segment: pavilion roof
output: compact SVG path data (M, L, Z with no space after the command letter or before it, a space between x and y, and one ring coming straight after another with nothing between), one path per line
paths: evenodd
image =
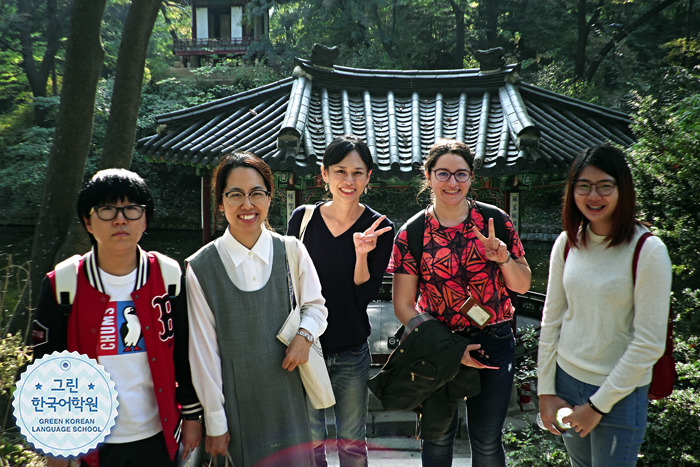
M484 176L530 172L566 172L574 156L584 148L604 142L628 146L634 142L626 114L554 93L519 81L519 65L502 65L491 71L480 69L443 70L379 70L351 68L298 59L292 76L265 86L193 107L157 116L158 133L137 141L136 149L150 160L201 166L215 166L221 154L234 150L248 150L264 158L273 170L290 171L299 174L318 173L324 149L335 136L355 134L367 142L374 157L374 176L410 178L419 170L429 147L439 138L453 138L466 142L475 154L475 171Z

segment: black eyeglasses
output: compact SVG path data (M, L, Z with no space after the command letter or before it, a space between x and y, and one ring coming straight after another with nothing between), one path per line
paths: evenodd
M116 218L120 211L127 220L137 220L141 218L145 212L146 206L144 205L132 204L120 207L109 205L99 205L94 207L90 210L89 215L95 212L98 218L105 221L110 221Z
M574 192L579 195L584 196L589 195L594 187L595 187L596 192L601 196L605 197L610 195L615 190L616 186L616 182L607 180L594 183L589 183L591 182L581 180L574 183Z
M468 170L460 170L453 172L451 172L445 169L432 169L436 179L441 182L447 182L452 175L458 183L464 183L470 181L473 175L473 172Z
M224 194L224 196L230 204L234 206L238 206L242 205L246 197L248 197L253 205L258 205L264 203L270 195L270 192L263 190L255 190L247 194L245 194L239 191L230 191Z

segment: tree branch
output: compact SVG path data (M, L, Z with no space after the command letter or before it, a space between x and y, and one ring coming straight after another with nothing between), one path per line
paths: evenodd
M679 0L665 0L652 8L647 12L629 25L621 29L618 33L614 34L611 40L603 46L591 63L586 74L585 78L587 82L590 82L598 69L604 58L613 48L616 43L620 42L639 27L669 6L677 2Z

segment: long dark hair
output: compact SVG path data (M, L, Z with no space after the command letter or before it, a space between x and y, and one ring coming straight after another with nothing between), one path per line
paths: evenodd
M570 168L564 196L562 214L562 224L572 247L578 247L579 242L578 233L582 230L581 242L584 247L588 241L585 233L589 221L578 208L575 201L574 186L584 168L591 166L595 167L616 179L618 194L618 201L614 212L612 228L606 239L609 243L608 247L631 242L638 222L635 217L635 209L636 197L632 175L623 152L616 148L608 145L603 144L588 148L577 155Z

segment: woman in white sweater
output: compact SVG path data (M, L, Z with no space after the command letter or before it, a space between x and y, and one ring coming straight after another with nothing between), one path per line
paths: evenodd
M600 145L583 151L575 160L570 170L563 203L563 232L556 241L551 253L547 297L544 307L538 357L538 388L541 418L548 431L561 435L555 424L558 409L569 406L574 412L562 420L572 426L564 434L565 444L573 466L635 465L646 427L648 392L653 365L664 352L671 284L671 264L665 245L656 237L647 238L640 252L634 282L632 262L637 241L647 230L635 217L635 192L631 173L622 152L610 146Z

